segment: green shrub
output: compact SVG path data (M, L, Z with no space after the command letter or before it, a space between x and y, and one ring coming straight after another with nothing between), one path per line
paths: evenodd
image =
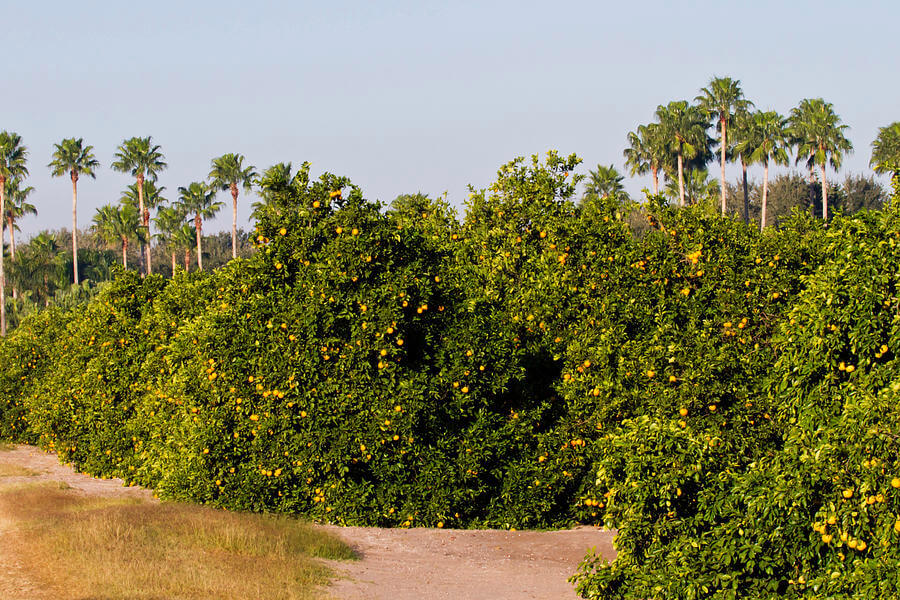
M587 598L892 597L897 588L896 544L900 539L897 452L898 238L897 212L862 213L825 224L801 214L766 232L693 208L675 210L652 198L641 207L595 196L575 204L577 157L550 154L505 164L488 190L472 191L461 223L444 200L406 194L387 207L366 200L348 179L327 174L313 181L306 163L293 175L286 166L263 177L263 201L255 208L254 254L207 274L178 273L170 280L122 272L85 305L29 316L0 346L0 436L40 443L84 471L154 487L161 496L248 510L296 513L339 523L394 526L545 527L591 522L618 528L616 561L586 560L574 582ZM633 235L634 216L643 214L647 227Z

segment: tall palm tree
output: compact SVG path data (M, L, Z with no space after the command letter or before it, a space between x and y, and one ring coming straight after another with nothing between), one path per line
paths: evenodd
M739 80L734 80L729 77L713 77L707 87L701 88L701 94L695 98L700 108L708 117L717 121L720 134L721 174L720 178L721 200L721 215L726 215L726 194L725 171L726 155L728 148L728 127L736 113L749 110L754 104L745 98Z
M787 131L787 119L775 111L760 111L753 114L756 137L755 147L749 157L750 162L763 164L764 170L764 175L761 210L760 226L761 230L765 228L767 215L769 161L785 166L789 161L788 151L790 147L790 142Z
M900 176L900 122L895 122L887 126L881 127L876 138L872 143L872 155L869 163L876 173L889 173L895 178Z
M741 111L733 115L731 133L732 146L728 154L732 159L737 158L741 165L743 196L743 219L745 223L749 223L749 200L748 179L747 175L748 167L751 162L750 158L760 142L761 133L757 127L756 112Z
M627 194L622 183L624 176L620 175L613 165L607 166L598 163L597 169L589 171L588 178L584 194L585 197L593 196L605 199L611 197L616 197L626 201Z
M77 185L80 175L86 175L92 178L96 178L95 169L101 164L96 159L93 153L93 147L89 145L85 146L82 138L65 138L60 143L54 144L55 148L51 161L48 165L53 176L62 176L69 173L72 184L73 207L72 212L73 220L72 237L73 259L73 280L75 285L79 284L78 267L77 240Z
M158 186L154 180L146 179L143 183L143 212L140 208L141 199L140 194L140 186L136 183L128 185L120 197L120 203L132 205L138 213L141 226L144 230L139 238L141 245L141 265L146 261L146 273L152 273L152 249L149 238L155 237L150 234L149 221L145 222L144 216L148 216L150 211L169 201L162 195L165 190L165 186Z
M157 211L157 215L154 221L159 232L156 237L167 247L171 254L171 262L172 272L174 275L176 264L176 251L179 247L174 242L175 234L184 226L187 215L179 205L173 206L160 206Z
M252 190L252 185L257 175L254 166L243 167L244 156L237 154L225 154L217 158L212 159L212 167L209 174L210 182L210 187L230 191L233 201L232 238L232 258L236 258L237 238L236 234L238 189L240 185L247 192Z
M661 129L661 134L665 136L672 154L676 156L679 187L679 206L685 206L684 179L684 159L691 159L707 150L710 142L707 132L709 125L699 108L691 105L686 101L674 101L666 105L658 106L656 113Z
M143 240L141 244L141 260L146 262L146 273L152 273L151 255L149 240L150 208L145 203L145 179L155 183L159 172L167 167L159 145L152 144L152 135L144 138L134 137L124 140L114 156L115 160L111 165L114 170L130 174L136 178L136 187L141 225L147 230L142 237L148 241L146 248L146 257Z
M119 244L122 251L123 266L127 269L127 252L130 241L141 238L143 233L137 208L128 204L124 204L117 206L108 204L98 209L93 219L93 228L107 244Z
M797 162L804 158L810 173L816 165L820 168L822 191L822 207L823 219L828 220L828 185L826 175L826 164L830 164L836 171L840 168L844 153L853 151L852 143L845 137L844 132L848 127L842 124L840 117L833 111L833 105L820 98L802 100L798 106L792 109L789 119L790 136L797 147Z
M215 200L216 190L204 183L194 182L187 187L179 187L179 207L188 215L193 214L196 238L198 265L199 270L203 271L202 260L202 220L212 218L222 208L223 203Z
M666 142L660 134L662 129L658 123L653 123L639 126L636 132L630 132L627 137L629 146L623 152L627 167L629 167L631 175L651 173L653 185L653 195L659 194L659 172L664 166L666 155Z
M4 131L0 133L0 336L6 336L6 316L5 283L3 241L4 222L6 194L7 180L18 179L27 175L28 171L25 165L28 152L26 147L22 145L21 138L18 134Z

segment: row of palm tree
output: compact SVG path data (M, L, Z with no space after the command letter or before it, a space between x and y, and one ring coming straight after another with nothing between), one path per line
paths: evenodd
M138 238L141 245L140 259L142 272L149 274L152 270L150 255L150 210L159 202L145 202L145 188L149 185L155 185L159 174L167 165L159 145L152 143L152 136L127 138L118 148L111 166L114 170L132 175L137 180L131 191L136 192L137 204L136 208L142 234ZM237 204L240 187L249 192L257 175L254 166L243 166L244 158L241 154L229 153L213 159L208 184L193 184L178 191L191 198L201 194L197 186L202 185L207 189L204 193L215 195L218 190L229 190L233 200L232 235L232 258L237 256ZM84 146L83 139L68 138L57 144L50 167L53 175L59 176L69 172L73 183L73 255L77 256L77 244L75 232L77 228L77 182L80 174L96 177L95 170L99 165L93 154L93 146ZM195 212L199 244L201 212L208 211L207 205ZM115 217L123 224L129 222L129 217L120 214ZM74 282L78 283L77 268L74 274ZM106 209L106 213L112 218L111 209Z
M628 134L624 156L631 175L651 173L654 194L659 194L659 175L661 171L670 181L678 180L678 204L685 205L685 170L704 169L712 157L712 148L718 143L720 167L720 189L721 211L724 216L728 210L725 174L726 163L733 159L741 164L744 183L744 215L747 219L748 201L746 177L748 165L759 164L764 168L763 219L765 223L767 181L770 163L788 165L791 151L795 152L795 165L804 162L809 172L810 185L814 182L814 170L818 168L822 191L822 217L828 219L828 185L825 167L830 164L835 170L840 169L844 155L852 151L853 146L845 134L847 127L835 112L832 104L820 98L804 99L785 117L775 111L754 111L754 104L745 97L739 81L726 77L714 77L694 100L695 104L682 100L658 106L655 113L656 120ZM889 153L896 157L900 143L900 125L894 124L882 129L875 143L872 164L876 166L887 164L879 156ZM718 139L714 140L708 133L712 126L718 131ZM882 167L892 172L896 168Z
M203 221L213 217L225 204L216 200L216 189L205 182L194 182L186 187L180 187L178 200L174 203L166 205L167 200L162 195L163 188L158 188L149 181L144 181L146 188L144 196L146 202L142 211L136 193L139 184L132 185L121 198L119 204L109 204L100 208L94 215L93 228L101 238L111 245L118 245L121 249L123 266L128 267L127 259L129 246L133 241L140 244L139 260L148 267L146 273L151 271L149 224L150 208L157 208L157 215L154 220L158 233L152 236L164 245L171 254L173 273L175 268L177 250L185 250L185 269L189 270L191 248L196 245L198 268L203 271L203 258L202 243ZM234 236L231 241L237 243Z
M157 187L158 176L167 166L159 145L153 143L152 136L128 138L117 148L111 169L132 175L136 180L124 193L119 205L106 205L100 209L94 219L94 226L104 239L121 245L126 268L128 244L136 240L140 245L139 261L141 273L152 273L150 222L151 209L156 208L160 211L156 221L161 232L157 237L177 247L176 242L189 236L196 242L199 267L202 271L202 220L211 218L224 204L215 201L216 191L229 190L233 200L232 231L232 258L237 257L237 208L239 188L250 191L257 176L254 166L245 166L243 155L231 153L212 159L208 182L195 182L179 189L179 203L172 207L163 207L162 187ZM0 131L0 244L5 243L5 229L10 230L11 256L15 257L15 223L22 215L37 212L26 198L34 189L22 185L28 174L26 163L28 152L18 134ZM77 203L79 179L83 176L95 178L100 165L94 154L94 147L85 144L83 138L66 138L54 145L52 159L48 166L53 176L69 176L72 183L72 279L75 286L79 285ZM0 336L6 333L4 253L0 251ZM190 229L185 221L190 216L194 226ZM186 266L190 257L189 249L186 255ZM7 197L12 201L7 207Z
M19 187L19 182L29 174L26 166L27 150L21 141L21 137L16 133L0 132L0 217L6 217L6 200L7 182L15 182L15 187ZM5 277L4 253L0 251L0 335L5 336L6 332ZM0 218L0 249L2 251L3 233L5 218Z
M820 98L803 100L786 117L775 111L756 111L753 103L745 97L739 80L715 76L691 102L684 99L656 107L655 120L628 134L624 157L632 175L651 173L654 194L660 194L660 173L666 178L668 189L681 206L711 194L706 166L714 160L713 148L718 144L720 175L719 190L722 215L728 211L725 166L728 161L740 162L742 170L745 221L749 218L747 167L760 163L764 172L761 205L761 228L766 222L770 164L787 165L793 150L796 164L804 161L809 173L809 194L813 196L814 172L818 166L823 217L828 219L828 186L826 164L839 170L844 155L853 150L833 106ZM152 273L151 246L154 238L169 249L174 270L177 250L185 250L185 267L189 268L191 247L196 245L198 268L203 269L202 234L203 220L213 217L224 205L215 199L217 192L228 190L232 198L231 258L237 257L237 207L240 188L250 191L258 177L254 166L245 166L241 154L228 154L212 159L207 181L178 188L178 201L169 205L157 183L159 174L168 167L160 147L149 136L128 138L117 148L111 168L134 177L135 182L127 187L118 204L103 206L94 218L93 227L104 240L121 248L123 264L127 267L129 245L139 244L139 270ZM26 199L33 189L25 186L27 150L16 133L0 132L0 241L10 231L11 258L15 260L15 231L18 218L37 211ZM77 207L78 182L81 176L95 178L100 165L91 147L80 138L67 138L56 144L49 167L53 176L69 176L72 183L72 280L79 285ZM892 173L900 182L900 122L882 128L873 144L871 164L878 173ZM589 175L585 195L625 197L622 179L613 166L600 165ZM0 335L6 333L4 255L0 251ZM709 136L710 127L718 131L717 140ZM151 236L151 220L159 232ZM156 219L150 219L152 209L157 209Z

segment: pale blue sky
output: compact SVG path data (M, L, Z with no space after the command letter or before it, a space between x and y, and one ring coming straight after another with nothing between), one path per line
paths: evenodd
M694 97L714 74L740 79L746 95L760 107L786 113L804 97L824 97L850 127L848 134L856 149L841 172L868 172L870 145L879 127L900 119L900 83L897 78L899 4L891 1L743 2L638 2L427 1L237 2L230 1L82 2L13 2L3 1L5 74L0 94L0 129L19 132L29 149L33 200L41 214L22 223L24 232L71 226L71 189L68 178L51 179L47 167L54 143L65 137L83 137L103 164L96 180L83 179L79 187L79 225L88 225L97 206L116 201L131 178L108 169L116 148L126 137L153 135L171 165L159 178L173 200L178 187L207 176L211 157L237 151L261 169L280 161L312 161L314 175L326 170L350 177L371 198L388 202L398 194L420 191L436 196L447 190L451 203L462 205L468 184L485 188L500 165L514 157L554 149L583 157L582 173L600 163L622 167L626 133L651 120L657 104ZM246 224L252 199L242 198L238 222ZM210 230L230 227L230 211L225 211ZM631 192L650 185L648 178L629 181Z

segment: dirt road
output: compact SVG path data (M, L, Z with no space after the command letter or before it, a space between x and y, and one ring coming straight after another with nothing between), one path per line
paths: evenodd
M515 600L525 599L550 600L578 598L568 580L589 549L595 548L606 557L614 556L611 532L586 527L567 531L541 532L528 531L516 532L492 530L384 529L324 525L325 529L339 536L359 553L360 561L330 563L341 576L325 592L343 600L370 599L374 600L467 599ZM71 468L59 464L55 455L30 446L17 446L10 450L0 451L0 486L59 481L79 494L113 497L136 497L153 501L151 491L134 487L123 487L121 479L100 480L75 472ZM32 579L16 558L16 548L24 542L0 514L0 598L7 600L32 600L50 597Z

